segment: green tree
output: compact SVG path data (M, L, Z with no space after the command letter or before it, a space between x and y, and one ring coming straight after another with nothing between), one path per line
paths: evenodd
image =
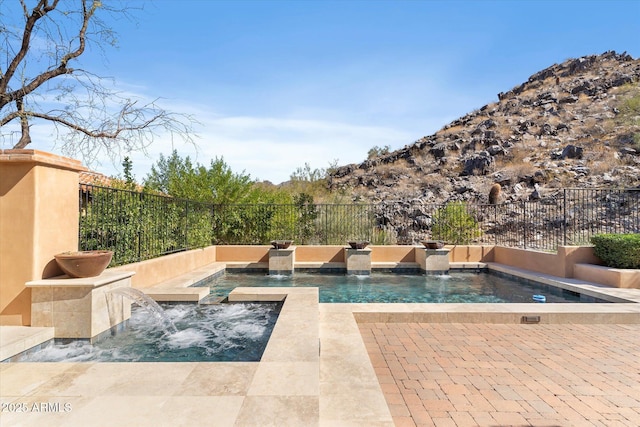
M137 192L129 190L125 181L113 179L109 188L87 186L80 218L81 250L107 249L115 252L111 265L119 265L155 257L182 250L203 247L211 244L212 240L213 221L210 205L143 192Z
M206 246L212 243L213 218L211 205L183 198L174 198L152 191L136 192L137 185L132 174L132 161L126 156L123 162L124 178L111 178L110 188L87 187L87 197L83 197L83 207L80 226L84 249L109 249L114 251L113 264L119 264L132 262L182 250Z
M124 159L122 164L123 168L123 172L124 178L125 188L129 190L134 190L136 186L135 179L132 173L133 163L127 155Z
M175 197L216 204L226 204L255 203L260 201L261 192L249 175L242 173L234 173L221 157L212 160L208 168L199 164L194 165L188 156L182 159L175 149L169 157L160 156L159 160L152 166L151 170L144 181L145 188Z
M266 243L271 239L292 236L295 219L290 216L280 214L279 204L290 204L292 200L291 196L283 190L262 186L253 181L247 173L234 173L221 157L211 161L209 167L192 163L189 157L181 158L175 149L169 157L160 156L159 160L153 165L145 181L145 188L180 199L187 199L208 204L212 221L211 230L211 242L220 244L231 243L258 244ZM195 207L193 202L190 206L192 212Z

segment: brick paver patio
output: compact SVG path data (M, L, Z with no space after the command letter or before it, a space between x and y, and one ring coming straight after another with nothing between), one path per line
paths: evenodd
M425 323L362 323L359 327L395 423L399 426L607 426L640 426L640 325L584 324L555 324L549 325Z

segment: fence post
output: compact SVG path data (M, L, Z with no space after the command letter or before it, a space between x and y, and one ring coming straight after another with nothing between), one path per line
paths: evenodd
M528 248L527 247L527 224L526 207L526 203L523 199L522 203L523 207L522 212L523 210L523 239L524 249Z
M138 199L138 205L136 210L138 215L136 227L138 236L137 255L137 261L141 261L142 257L141 252L142 252L141 248L142 244L142 237L144 234L142 229L143 225L142 216L142 207L144 202L143 193L140 191Z
M327 205L324 205L324 209L325 225L325 230L323 240L324 238L324 245L327 245L328 237L328 210Z
M498 227L498 204L496 203L493 207L493 244L496 245L498 244L498 232L497 234Z
M189 248L188 231L188 213L189 213L188 209L189 205L189 201L185 199L185 234L184 238L185 244L184 243L185 249L186 250L190 249Z
M215 211L215 206L212 202L211 207L211 220L209 223L209 244L213 246L213 234L214 232L213 225L215 221L216 216Z
M563 189L563 246L566 246L567 244L567 198L566 196L567 188Z

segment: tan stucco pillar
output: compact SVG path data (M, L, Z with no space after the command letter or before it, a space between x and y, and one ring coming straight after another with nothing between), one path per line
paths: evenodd
M0 324L30 325L31 303L31 293L24 283L62 274L55 263L53 254L78 249L78 172L85 170L80 161L35 150L0 150Z

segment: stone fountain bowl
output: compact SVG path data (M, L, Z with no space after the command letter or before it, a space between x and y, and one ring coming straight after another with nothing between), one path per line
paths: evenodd
M422 242L426 249L442 249L444 246L445 244L446 243L440 240L427 240Z
M368 241L349 241L348 243L351 248L354 249L363 249L370 244L369 243Z
M293 241L291 240L275 240L270 242L275 249L287 249L291 245Z
M54 255L56 262L63 272L72 278L82 278L98 276L104 271L111 261L113 255L113 251L101 250L96 250L92 251L85 251L65 252Z

